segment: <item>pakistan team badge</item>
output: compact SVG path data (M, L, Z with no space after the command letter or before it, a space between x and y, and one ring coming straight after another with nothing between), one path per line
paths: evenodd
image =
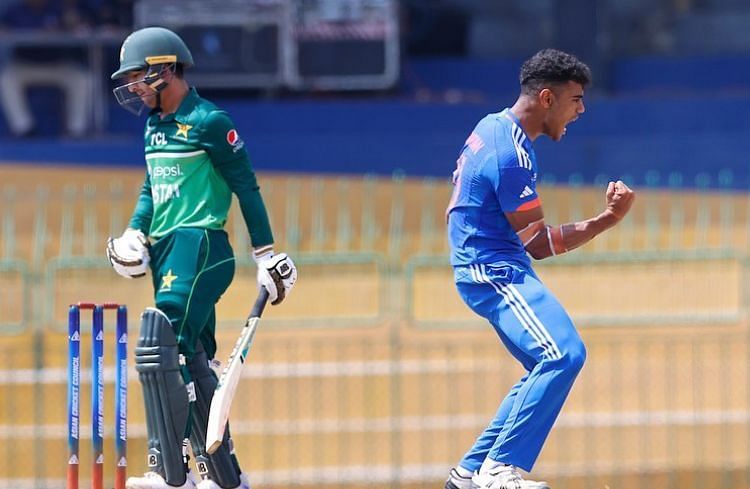
M179 137L181 136L185 138L183 139L188 139L188 133L189 131L193 126L186 124L182 124L178 122L176 124L178 128L176 132L175 137Z
M171 290L172 282L178 278L177 276L172 274L172 270L170 268L167 273L167 274L162 277L162 284L160 288L160 290Z

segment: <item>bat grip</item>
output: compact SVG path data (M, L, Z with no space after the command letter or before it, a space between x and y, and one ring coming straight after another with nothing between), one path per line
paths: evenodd
M256 300L252 308L250 313L250 317L261 317L269 296L268 290L264 287L261 287Z

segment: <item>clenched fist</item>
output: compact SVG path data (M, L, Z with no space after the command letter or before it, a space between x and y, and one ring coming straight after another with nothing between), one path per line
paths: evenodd
M625 216L629 211L635 199L635 193L625 184L620 180L613 182L609 182L606 193L606 199L607 211L617 218L618 221L625 217Z

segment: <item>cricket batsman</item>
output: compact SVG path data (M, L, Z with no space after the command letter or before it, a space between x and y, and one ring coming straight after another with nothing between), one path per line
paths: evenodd
M150 27L133 32L122 43L119 68L111 77L122 82L113 92L120 105L137 115L148 109L144 138L147 173L128 226L121 237L108 239L107 255L116 273L130 279L144 276L150 266L155 294L155 307L144 310L134 357L144 395L148 440L148 472L142 477L129 477L127 489L155 489L178 488L221 489L250 488L248 479L239 466L228 430L221 447L211 456L204 450L208 412L218 379L208 364L215 354L215 305L233 279L236 260L224 229L233 193L237 198L249 233L257 266L258 286L267 288L271 304L279 304L289 294L297 278L296 266L286 254L274 252L272 229L242 138L227 113L203 98L185 81L184 72L194 64L190 51L179 36L166 28ZM188 468L188 445L192 445L192 451L201 480L197 481Z
M523 63L520 73L520 95L512 107L487 115L477 124L462 148L453 177L454 191L447 211L448 231L455 284L462 299L474 312L488 320L501 341L526 372L505 397L488 425L447 478L444 489L550 489L546 483L525 479L519 470L531 471L586 357L585 347L570 317L533 270L529 256L538 260L572 251L620 222L631 208L636 194L621 181L610 181L603 195L603 210L589 219L560 225L547 223L536 187L538 167L532 142L543 134L558 142L565 135L566 127L585 112L583 97L591 76L589 68L574 56L557 50L545 49Z

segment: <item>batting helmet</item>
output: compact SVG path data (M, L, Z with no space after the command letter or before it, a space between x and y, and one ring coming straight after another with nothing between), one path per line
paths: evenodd
M160 27L148 27L134 32L125 39L120 50L120 68L111 75L112 80L122 78L128 71L144 70L156 64L175 63L188 67L193 66L193 58L187 46L181 38L171 30Z
M150 27L135 31L123 41L119 56L120 68L110 76L113 80L127 77L130 72L145 72L140 80L128 80L123 84L113 89L113 93L119 104L124 108L138 115L143 111L147 102L151 108L158 108L160 104L160 92L166 88L168 84L165 74L170 70L173 74L179 66L183 68L193 66L193 58L187 46L178 35L167 29L160 27ZM145 93L135 88L137 86L144 86L148 87Z

